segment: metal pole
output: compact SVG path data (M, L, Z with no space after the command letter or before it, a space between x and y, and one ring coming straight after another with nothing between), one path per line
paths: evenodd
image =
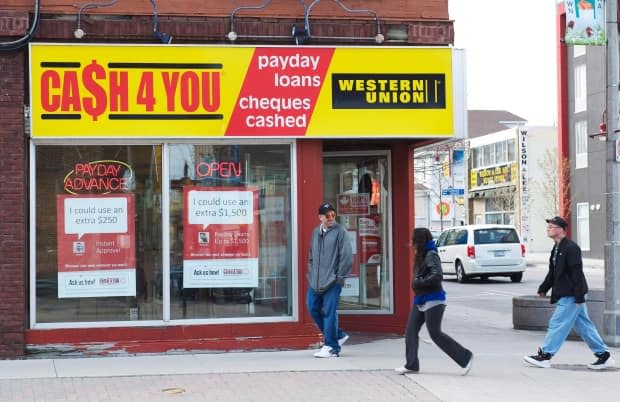
M440 231L443 231L443 206L442 201L443 203L442 196L442 182L443 168L442 164L439 164L438 174L439 188L439 205L440 225Z
M607 109L606 168L607 172L606 179L606 241L604 249L605 257L605 308L603 316L604 336L606 342L611 345L620 346L620 163L616 161L616 142L619 138L618 131L618 97L619 61L617 13L617 0L606 0L607 60L607 86L606 90L607 98Z

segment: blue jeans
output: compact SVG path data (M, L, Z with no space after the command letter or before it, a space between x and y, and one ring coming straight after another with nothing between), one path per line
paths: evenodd
M311 316L323 335L324 339L324 344L332 348L334 352L339 353L340 351L339 339L346 335L339 327L338 320L337 309L342 288L339 284L335 284L322 294L317 293L309 286L307 296L307 306Z
M541 348L543 352L555 355L563 344L573 327L578 334L582 337L593 353L600 353L606 351L607 347L598 332L588 315L587 309L585 303L579 304L575 304L575 297L569 296L565 296L560 298L557 302L555 310L550 320L547 334Z

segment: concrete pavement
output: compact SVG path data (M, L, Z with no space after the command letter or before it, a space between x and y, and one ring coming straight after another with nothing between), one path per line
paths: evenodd
M552 362L552 369L542 369L526 366L522 361L522 355L534 353L544 337L544 332L513 330L510 316L476 309L453 301L447 308L443 329L475 353L472 371L465 377L459 375L459 367L431 342L425 329L421 333L423 340L420 347L421 372L401 377L392 370L403 363L404 339L396 336L379 338L353 333L340 358L318 359L312 356L314 350L245 352L206 354L154 355L143 356L10 360L0 361L0 401L290 401L314 401L322 399L349 401L547 401L619 400L620 369L596 373L587 369L586 364L596 360L582 341L567 341ZM620 348L611 348L612 352L620 364Z
M513 330L511 315L478 309L455 299L447 305L443 327L445 331L474 352L475 358L471 372L465 377L459 375L461 369L431 342L425 329L421 331L422 341L420 347L421 373L400 376L392 370L403 364L404 340L401 336L382 336L353 333L340 358L318 359L313 357L314 350L238 352L231 353L144 355L137 356L8 360L0 361L0 401L38 401L315 401L323 399L346 401L455 401L474 402L620 400L619 382L620 369L601 372L588 371L586 364L596 360L584 342L568 340L552 361L552 369L541 369L528 366L521 361L524 354L533 354L543 339L545 332ZM544 254L529 254L528 266L546 264L548 256ZM583 260L587 269L602 269L602 261ZM610 349L620 365L620 348Z

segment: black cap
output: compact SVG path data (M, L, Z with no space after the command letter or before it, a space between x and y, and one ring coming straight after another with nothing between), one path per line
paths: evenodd
M566 220L559 216L556 216L550 219L546 219L546 222L560 227L565 230L568 226L568 224Z
M321 204L318 209L318 213L321 215L325 215L328 211L332 211L336 212L336 210L333 205L327 202L325 202Z

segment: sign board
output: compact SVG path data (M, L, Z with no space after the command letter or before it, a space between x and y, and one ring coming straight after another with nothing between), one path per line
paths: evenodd
M121 296L136 296L136 266L135 221L134 217L135 203L133 194L107 194L103 195L89 194L69 195L63 194L57 196L58 287L58 298Z
M565 43L568 45L597 45L604 46L606 43L606 27L605 4L604 0L565 0L566 20Z
M258 287L259 228L259 214L258 191L246 188L183 186L184 218L183 236L184 240L183 265L183 288Z
M446 189L442 189L441 194L443 196L453 196L451 195L458 196L464 196L464 188L448 188Z
M398 137L449 138L462 133L460 114L464 107L464 96L460 89L464 75L464 59L458 50L446 47L288 47L257 47L235 46L70 44L30 43L31 128L33 138L182 137L324 137Z

